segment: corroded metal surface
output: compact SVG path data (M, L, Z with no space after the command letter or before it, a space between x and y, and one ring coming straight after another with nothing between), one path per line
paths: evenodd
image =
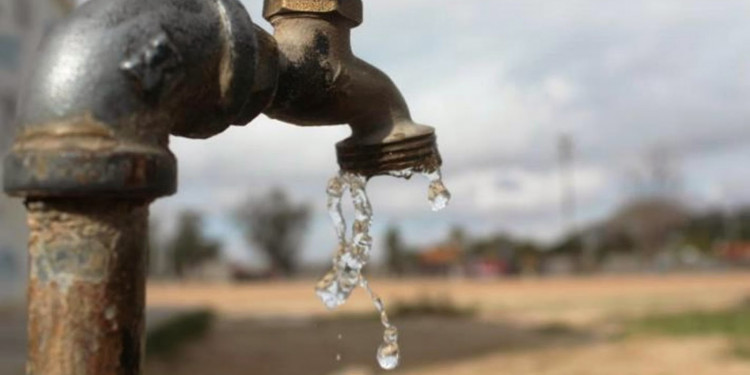
M412 121L408 106L398 88L386 74L354 55L351 48L351 23L314 9L327 9L360 2L343 0L318 1L312 0L266 0L266 17L271 20L282 63L277 90L273 100L264 113L273 118L299 125L310 126L349 124L353 135L337 145L339 164L344 171L363 173L370 176L406 169L430 171L436 169L441 162L435 141L433 128Z
M388 174L393 171L432 172L438 169L443 162L437 147L436 137L433 133L422 136L414 137L400 141L370 145L354 145L341 142L336 145L338 161L342 170L370 177Z
M274 92L277 61L274 57L275 49L266 45L259 51L255 26L239 0L101 0L89 2L80 7L48 33L20 99L17 122L20 130L13 149L5 162L4 186L12 195L26 197L109 196L151 198L172 194L176 187L176 162L167 148L169 134L200 138L216 135L232 124L246 124L259 114ZM270 64L258 62L259 53ZM255 77L260 74L264 76L257 86Z
M147 202L107 200L29 202L30 252L28 346L27 375L140 375L143 347L145 288L147 221Z
M121 135L115 130L88 114L77 117L23 129L18 136L10 154L6 157L4 165L4 186L7 193L18 196L55 197L93 196L144 197L154 197L172 194L176 187L176 162L173 155L163 147L131 139ZM153 137L167 137L166 130L154 126Z
M270 21L274 16L292 13L335 14L347 20L354 26L361 24L363 21L363 6L361 0L266 0L264 4L264 17Z

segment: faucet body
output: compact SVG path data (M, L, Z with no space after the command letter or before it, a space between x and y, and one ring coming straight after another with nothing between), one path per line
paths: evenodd
M254 24L238 0L90 0L53 29L41 47L35 67L21 94L17 122L19 129L13 147L4 160L3 186L7 194L26 199L31 231L29 245L30 261L28 297L29 329L28 375L139 375L142 367L148 205L155 199L176 192L176 160L168 148L169 134L204 139L225 130L230 125L245 125L261 113L301 126L350 124L353 135L335 145L341 170L370 177L404 170L432 172L441 164L433 128L413 123L405 100L388 76L351 53L350 29L362 22L362 0L266 0L264 14L275 28L273 37Z
M272 23L280 58L280 70L276 94L264 113L270 117L298 125L309 126L348 124L352 130L352 136L336 145L341 169L371 176L406 169L435 171L441 162L436 146L433 128L413 122L406 102L397 87L385 73L354 55L351 46L351 29L362 22L362 0L329 0L315 3L284 0L265 0L264 17Z

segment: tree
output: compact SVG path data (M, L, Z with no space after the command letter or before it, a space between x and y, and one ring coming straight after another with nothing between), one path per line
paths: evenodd
M451 228L448 239L448 242L454 245L461 247L462 249L466 246L467 238L466 232L464 228L460 226L455 226Z
M161 235L161 227L160 223L157 219L152 217L149 221L149 276L155 278L166 277L171 271L169 261L169 250L164 240Z
M285 193L280 189L274 189L265 197L258 199L251 199L236 213L236 219L242 228L249 243L254 244L260 248L270 260L273 273L280 273L286 276L292 276L296 273L298 266L298 258L302 240L306 234L310 211L306 204L296 205L289 201Z
M645 263L653 260L667 245L672 238L681 231L689 221L691 215L689 210L678 201L661 198L635 200L621 207L607 223L607 231L611 233L622 233L630 238L636 249L641 261Z
M400 231L395 225L388 228L385 237L385 239L387 262L388 271L397 276L403 275L405 268L405 253Z
M205 262L216 259L219 255L221 247L219 242L207 239L202 232L202 218L197 212L189 211L185 211L180 214L176 233L169 247L170 260L175 274L178 278L183 278L187 272Z

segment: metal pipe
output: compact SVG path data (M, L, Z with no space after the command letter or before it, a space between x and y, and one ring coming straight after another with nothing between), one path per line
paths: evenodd
M140 375L142 366L148 207L151 201L176 191L176 160L167 147L170 133L190 137L208 137L224 130L231 124L244 124L256 117L271 98L276 82L275 48L266 41L259 47L256 27L237 0L93 0L79 8L50 32L39 53L38 62L22 92L17 121L20 127L14 144L4 163L4 186L6 193L26 199L28 208L30 269L28 284L28 352L27 375Z
M140 375L143 349L145 286L147 263L147 231L148 201L87 200L53 200L28 202L28 221L31 232L29 244L30 266L28 285L28 354L27 375Z

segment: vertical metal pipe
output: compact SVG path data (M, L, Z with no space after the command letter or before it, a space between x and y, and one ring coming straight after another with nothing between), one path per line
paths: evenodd
M73 199L33 201L27 202L30 233L30 267L28 289L28 316L29 354L26 375L140 375L142 365L145 293L145 278L147 267L147 236L148 202L142 200Z

